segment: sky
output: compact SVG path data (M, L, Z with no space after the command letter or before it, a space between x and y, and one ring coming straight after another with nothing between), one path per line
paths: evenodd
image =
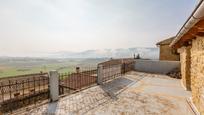
M45 53L52 52L67 51L78 52L88 50L112 49L138 47L156 47L155 44L159 41L175 35L187 19L197 4L198 0L0 0L0 56L34 56Z

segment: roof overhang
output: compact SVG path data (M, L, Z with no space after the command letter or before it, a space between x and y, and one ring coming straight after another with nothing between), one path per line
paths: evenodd
M204 0L201 0L191 15L185 23L177 34L175 39L174 39L170 45L170 47L177 48L179 48L183 46L184 45L188 44L188 41L190 41L196 37L199 36L204 36Z

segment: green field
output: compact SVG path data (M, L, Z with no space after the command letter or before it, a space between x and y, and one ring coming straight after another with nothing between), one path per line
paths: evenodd
M60 73L66 73L75 71L76 66L77 67L81 67L82 71L84 69L96 68L98 63L99 63L104 61L108 59L55 59L37 58L9 58L3 57L5 58L0 58L0 78L5 77L9 77L17 75L21 75L34 73L38 73L42 71L44 72L48 72L51 70L56 70Z

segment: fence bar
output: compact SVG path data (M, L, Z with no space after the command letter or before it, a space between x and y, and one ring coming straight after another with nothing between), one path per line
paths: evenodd
M2 102L4 102L4 92L3 87L4 89L3 84L3 82L1 82L1 87L0 85L2 96Z
M12 98L11 95L11 81L9 79L9 90L10 100Z
M24 85L24 80L22 81L23 87L23 98L25 93L24 90L25 90Z

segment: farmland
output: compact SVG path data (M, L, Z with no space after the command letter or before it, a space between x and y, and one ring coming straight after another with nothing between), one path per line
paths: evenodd
M80 58L73 59L75 58L69 59L59 59L41 58L17 58L5 57L1 57L0 60L0 78L5 77L11 77L11 76L27 74L43 72L47 72L51 70L56 70L60 73L66 73L75 71L75 67L79 66L80 67L83 69L87 69L94 68L98 65L96 64L104 61L108 59L101 58L93 59L78 59Z

